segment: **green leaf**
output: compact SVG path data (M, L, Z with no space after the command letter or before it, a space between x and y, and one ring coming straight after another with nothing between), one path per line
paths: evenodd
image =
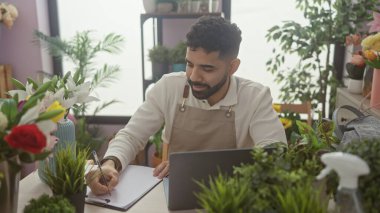
M6 115L8 120L10 124L13 124L18 122L16 119L18 113L17 104L14 99L2 99L2 104L1 111L2 111L4 115Z
M60 110L53 110L41 113L37 119L36 118L36 122L50 119L55 117L65 111L64 109Z
M39 87L36 91L34 95L38 95L39 94L44 93L48 90L52 83L52 81L48 81L46 82Z
M25 87L21 82L14 78L10 79L12 80L12 83L15 88L20 90L24 90L25 92L26 88Z

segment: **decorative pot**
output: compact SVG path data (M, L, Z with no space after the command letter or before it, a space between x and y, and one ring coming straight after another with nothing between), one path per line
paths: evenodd
M172 64L172 72L177 72L186 71L186 64Z
M374 69L373 76L372 87L371 94L370 107L373 108L380 109L380 69Z
M40 178L43 182L47 182L45 180L46 177L45 172L45 168L48 166L54 171L55 166L54 153L62 149L66 149L66 147L70 146L73 151L73 158L75 158L76 152L76 150L75 126L73 122L69 119L65 119L63 120L58 122L57 127L57 131L54 132L54 134L59 140L55 146L53 150L53 154L52 157L49 157L44 160L38 162L38 174Z
M373 72L373 68L369 66L366 66L363 76L363 83L362 96L364 97L370 98L370 95L372 87ZM368 97L367 96L368 94Z
M19 186L20 176L20 171L19 166L14 164L19 164L17 156L15 156L13 161L11 160L7 160L0 162L0 203L1 212L6 213L17 213L18 197Z
M158 157L158 153L155 152L155 153L151 155L150 162L150 166L155 168L156 167L162 162L162 159Z
M85 184L84 190L81 192L71 195L64 195L64 197L66 197L75 208L77 210L74 212L79 213L83 213L84 211L85 202L85 198L87 191L87 187Z
M143 0L143 5L146 13L154 13L156 9L156 0Z
M362 90L363 80L349 79L348 84L348 90L350 93L357 94L361 94L362 92Z

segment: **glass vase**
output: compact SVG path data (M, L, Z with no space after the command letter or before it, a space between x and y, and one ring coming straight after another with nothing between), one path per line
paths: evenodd
M372 87L373 72L373 68L369 67L371 66L366 66L363 77L363 83L362 96L365 97L370 98L370 95Z
M371 95L370 106L371 108L380 109L380 69L374 69L373 73L373 77L372 86Z
M0 162L0 207L2 213L17 213L18 197L19 186L20 176L20 168L18 158L16 155L14 158L10 159Z

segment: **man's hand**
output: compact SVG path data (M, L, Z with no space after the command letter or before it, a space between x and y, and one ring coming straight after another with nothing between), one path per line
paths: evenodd
M169 161L164 161L162 162L155 168L153 172L153 176L158 177L160 179L164 178L165 177L169 174Z
M117 184L118 182L119 174L115 168L114 162L112 160L108 160L102 164L102 170L108 185L108 190L106 185L106 184L101 181L101 175L100 171L97 167L97 166L92 169L86 176L86 180L88 185L91 189L92 192L96 195L100 195L108 193L108 191L112 191Z

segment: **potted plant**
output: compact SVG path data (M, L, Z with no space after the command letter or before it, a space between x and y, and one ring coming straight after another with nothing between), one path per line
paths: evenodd
M153 80L156 81L160 79L164 74L168 73L168 59L169 49L166 47L162 45L156 45L156 46L149 50L149 58L152 63L152 68Z
M60 196L50 196L46 194L42 195L36 199L32 199L30 200L28 205L24 207L24 213L48 213L52 212L59 213L75 213L75 209L73 205L64 197Z
M346 68L348 75L349 79L348 84L348 91L352 93L358 94L362 93L362 90L363 78L366 65L363 56L359 54L354 54L352 57L350 62L346 63Z
M163 150L162 147L162 135L163 127L161 127L154 135L150 137L149 142L150 143L154 146L154 152L152 156L150 158L150 162L149 162L152 167L156 167L157 166L161 163L162 159Z
M303 15L308 23L306 25L292 21L284 21L283 24L270 28L266 36L269 41L274 41L277 43L276 47L273 51L273 56L267 61L267 70L276 76L275 81L282 84L280 98L282 102L294 102L307 100L311 99L314 106L321 103L323 115L327 117L327 106L334 107L335 103L336 89L339 84L337 80L335 65L331 58L334 44L336 48L344 48L343 43L345 39L346 35L359 32L364 29L363 25L372 19L371 15L371 11L376 11L380 3L378 0L349 1L343 0L332 1L328 0L316 0L308 1L296 0L297 9L301 10ZM296 67L288 67L286 63L289 57L298 56L298 62ZM326 103L330 100L330 104Z
M68 147L63 148L65 149L61 149L57 152L55 154L54 166L45 166L45 175L46 179L45 181L52 191L54 195L61 195L67 198L75 207L77 213L84 212L84 206L86 191L85 177L84 176L86 161L88 155L88 151L84 149L78 151L76 155L72 148Z
M269 153L259 147L252 150L253 163L249 164L245 164L234 168L234 172L232 176L228 177L220 175L216 177L211 177L208 183L198 182L202 191L196 194L201 207L208 212L297 212L296 209L290 209L290 207L295 201L287 198L292 197L299 202L298 204L317 211L299 211L302 212L327 212L327 200L325 194L321 194L325 184L314 184L315 177L321 170L323 166L319 159L321 153L335 150L333 145L336 141L332 134L334 127L333 122L320 119L315 124L315 129L300 121L296 122L298 126L299 132L292 135L288 149L284 148L282 144L273 144L273 151ZM302 193L296 195L293 193Z
M172 72L186 71L186 61L185 59L186 57L187 46L185 42L179 42L174 48L169 51L169 60L172 66Z

